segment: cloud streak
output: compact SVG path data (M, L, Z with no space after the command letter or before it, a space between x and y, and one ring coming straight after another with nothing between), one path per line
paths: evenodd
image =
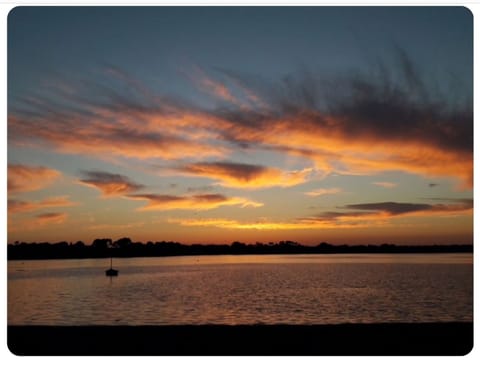
M242 105L234 95L233 97L232 91L224 84L210 77L201 69L198 66L194 68L194 75L193 80L205 91L210 94L222 100L235 104Z
M456 177L465 188L471 188L473 179L473 114L470 100L463 106L453 105L435 94L426 84L419 73L404 54L400 54L400 67L396 70L383 65L373 72L327 80L323 80L308 73L304 75L294 75L282 81L262 86L270 95L270 108L256 111L219 111L220 115L231 121L234 126L224 132L224 138L245 145L267 147L312 159L319 168L329 173L334 172L346 174L373 174L384 171L401 171L428 176L445 176ZM390 80L402 80L397 83Z
M16 193L40 190L54 183L61 175L59 171L42 166L35 166L19 164L8 164L8 193Z
M366 222L362 223L358 222L339 222L322 220L308 219L304 219L292 221L270 221L266 220L243 222L231 219L169 219L169 223L177 224L190 227L213 227L227 229L250 230L270 230L274 231L279 230L299 230L338 229L361 228L383 225L385 223L379 221L373 222Z
M135 192L143 188L143 185L132 182L129 178L123 175L110 173L101 171L85 171L84 174L87 178L79 180L79 183L83 184L83 185L97 189L101 191L103 197L112 197L121 196Z
M38 214L33 217L26 219L19 220L9 219L8 222L8 229L7 227L9 233L17 232L21 232L33 230L41 229L47 226L54 225L58 225L64 223L68 218L68 214L64 213L56 212L50 212L46 213Z
M371 184L378 186L386 188L394 188L398 185L396 183L388 182L374 182Z
M342 192L342 190L338 188L331 188L327 189L323 188L319 188L321 189L312 190L314 191L305 192L305 195L316 197L320 196L327 195L337 194Z
M271 221L264 219L256 221L244 222L232 219L219 218L211 219L169 219L169 223L192 227L214 227L228 229L251 230L299 230L322 229L345 229L382 227L391 225L391 220L401 216L410 216L414 215L433 216L437 215L448 216L462 214L470 214L473 208L473 201L467 199L451 204L423 204L409 203L387 202L348 205L343 208L355 210L347 212L324 212L313 216L300 218L290 221Z
M297 171L283 171L279 169L257 165L229 162L213 162L211 163L200 163L190 164L180 167L175 170L185 174L205 177L219 181L219 185L236 188L246 188L251 189L264 188L276 186L285 187L297 185L306 182L309 175L313 169L305 169Z
M374 211L383 213L389 216L410 215L419 213L424 214L452 214L468 212L473 210L473 199L464 199L451 204L427 204L409 203L387 202L356 204L348 205L344 207L350 209Z
M398 50L398 66L383 65L372 72L323 79L309 72L293 74L277 81L254 80L231 72L224 72L231 82L227 85L199 75L200 83L226 104L209 110L183 101L146 92L139 82L135 82L130 95L124 95L101 82L91 83L82 95L61 94L69 103L54 102L44 97L24 108L9 111L9 141L18 145L31 145L44 148L53 148L60 152L93 155L100 158L120 157L141 159L186 160L204 161L211 158L224 159L238 150L273 151L282 155L303 158L325 174L374 174L387 171L399 171L431 177L454 177L463 188L471 189L473 185L473 112L471 100L462 105L454 105L435 93L405 54ZM226 186L243 187L268 186L267 179L275 182L272 186L291 186L307 178L299 172L298 176L289 176L273 168L256 168L230 162L210 163L184 164L184 172L194 173L217 180ZM246 90L263 103L246 108L233 96ZM117 71L109 76L130 86L133 81Z
M141 207L137 210L143 211L160 210L208 210L217 208L223 206L233 206L238 205L243 208L246 207L259 207L264 204L237 197L227 197L221 194L203 194L183 196L175 195L145 194L133 194L126 197L136 200L144 200L149 203L145 206Z
M35 223L39 225L60 224L66 221L66 220L68 216L66 213L42 213L44 214L39 214L35 216L35 220L34 223Z
M53 197L38 201L28 201L13 199L8 199L8 213L13 213L11 214L30 212L47 208L61 207L65 207L77 205L78 203L69 200L68 196L60 196L58 197Z

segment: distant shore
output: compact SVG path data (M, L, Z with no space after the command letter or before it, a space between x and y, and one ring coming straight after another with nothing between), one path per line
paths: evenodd
M73 243L64 242L52 243L45 242L37 243L18 242L14 244L8 244L7 253L8 260L57 259L101 258L112 257L154 257L200 255L239 255L254 254L258 255L265 254L326 254L387 253L391 254L412 253L473 253L473 245L396 245L392 244L370 245L335 245L324 242L313 246L308 246L292 241L281 241L277 243L265 243L247 244L235 241L231 245L201 244L186 245L176 242L134 242L127 238L123 238L116 241L109 239L96 239L89 246L80 241Z
M453 323L408 323L372 324L307 325L303 326L281 325L249 325L229 326L225 325L183 326L8 326L7 339L9 350L17 355L200 355L405 355L439 355L460 356L468 354L473 347L473 323L455 322Z

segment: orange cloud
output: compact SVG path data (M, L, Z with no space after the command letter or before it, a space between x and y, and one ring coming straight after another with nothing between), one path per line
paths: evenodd
M470 98L460 107L450 105L449 100L439 100L437 95L427 95L429 88L404 54L399 54L403 64L393 78L385 75L385 67L378 74L386 77L374 77L369 73L359 73L354 76L335 80L335 87L327 92L322 92L328 80L321 82L310 75L291 75L282 81L260 85L259 89L270 95L269 110L216 112L232 122L232 127L222 133L225 139L246 146L275 150L311 159L316 163L316 167L328 173L353 174L374 174L385 171L399 171L433 177L456 177L464 188L473 188L473 115ZM393 79L416 80L408 85L392 82ZM258 82L239 77L242 82L253 85Z
M234 96L232 88L229 88L226 83L217 80L211 77L201 68L197 66L193 66L191 72L186 72L189 79L203 91L219 99L239 107L243 109L248 108L248 105L235 96ZM235 85L237 89L236 91L241 91L248 100L253 101L258 105L260 101L258 97L254 95L252 91L242 86L230 77L227 78ZM227 76L224 73L223 76Z
M33 166L17 164L8 164L8 192L13 193L33 191L42 189L53 183L61 174L59 171L41 166Z
M297 171L283 171L278 169L256 165L228 162L215 162L211 163L198 163L186 165L175 170L191 175L207 177L216 180L220 180L219 185L236 188L249 188L253 189L277 186L285 187L297 185L306 182L309 175L313 169L305 169Z
M380 79L360 74L353 79L347 78L335 85L335 90L328 94L319 92L326 83L320 83L314 76L296 80L295 74L274 84L257 85L260 81L252 81L227 72L222 73L268 105L245 108L226 85L207 77L201 69L198 78L208 92L229 103L209 110L175 99L154 95L137 81L116 71L112 74L131 87L135 97L127 97L103 85L93 84L82 97L59 95L79 108L64 109L46 99L30 105L36 113L17 111L9 114L9 142L24 145L54 148L62 152L93 155L100 158L125 157L143 159L184 160L189 159L224 158L238 149L275 151L279 154L301 157L310 161L325 174L374 174L386 171L399 171L431 177L455 177L464 188L473 188L473 114L469 107L458 109L444 100L439 101L424 95L427 90L420 77L410 67L391 78ZM250 178L241 177L229 168L218 164L194 164L185 166L230 187L292 186L308 177L301 171L289 175L274 169L265 169ZM415 80L410 86L391 84L391 79Z
M20 232L28 230L33 230L43 228L44 226L60 224L64 223L67 220L68 216L66 213L45 213L36 215L32 218L26 219L8 219L8 232Z
M60 224L64 222L67 218L69 216L65 213L43 213L45 214L40 214L35 217L35 222L39 225L56 224Z
M122 196L136 191L144 187L143 185L137 184L133 182L127 177L122 175L116 174L112 174L107 172L95 171L86 171L85 174L89 177L86 179L79 180L79 183L91 187L95 188L101 191L103 197L107 197Z
M413 138L407 140L387 139L383 136L376 134L352 136L342 130L340 121L330 118L325 118L320 114L314 117L300 114L289 119L279 120L270 120L265 125L268 131L257 127L258 133L251 131L244 131L245 126L231 132L238 139L261 146L265 145L295 155L311 159L315 164L317 169L330 173L334 172L342 174L374 174L386 171L401 171L433 177L451 176L456 177L462 182L462 186L466 188L473 186L473 155L471 151L460 149L449 149L430 143L427 139ZM315 121L329 119L321 123Z
M238 100L234 97L228 88L223 84L208 77L205 75L200 79L200 83L205 90L215 96L232 103L237 104Z
M149 203L147 205L138 209L142 211L149 210L208 210L217 208L223 206L239 205L242 207L258 207L264 204L242 198L234 197L229 197L219 194L203 194L187 196L163 195L151 194L137 195L127 195L128 198L136 200L145 200Z
M214 227L228 229L253 230L287 230L330 229L367 228L388 226L391 220L401 216L446 216L462 214L470 214L473 209L473 201L466 200L451 204L426 204L404 203L389 202L365 204L359 204L349 205L344 208L355 209L355 211L341 212L325 212L314 216L301 218L288 222L281 222L269 221L264 219L252 222L242 222L231 219L168 219L169 223L179 224L183 226L198 227Z
M211 141L201 140L202 132L195 128L182 128L183 113L173 118L170 114L165 114L160 111L137 112L127 109L123 110L99 108L92 115L73 114L66 118L47 114L36 117L25 117L9 116L10 141L22 146L47 146L63 153L78 154L94 156L104 159L110 159L115 156L142 159L162 158L167 160L176 159L180 156L193 158L220 157L225 155L229 151L223 146L216 146ZM173 121L180 121L179 125L168 128L167 122L163 123L163 119ZM42 124L42 128L37 127Z
M21 213L34 211L43 209L47 208L58 207L63 207L76 205L77 203L70 201L67 196L61 196L57 197L53 197L38 201L26 201L10 199L8 201L8 213Z
M318 196L336 194L337 194L343 191L342 190L338 188L333 188L327 189L322 188L308 192L305 193L305 195L317 197Z
M169 219L168 223L178 224L183 226L196 227L212 227L228 229L251 230L298 230L319 229L360 228L384 225L384 221L376 221L361 223L342 221L344 222L322 221L308 220L308 219L289 222L275 222L263 220L254 222L241 222L236 220L224 219Z
M223 76L227 77L231 83L243 93L248 100L256 106L262 109L268 109L269 107L267 103L262 99L262 97L238 77L230 71L222 70Z

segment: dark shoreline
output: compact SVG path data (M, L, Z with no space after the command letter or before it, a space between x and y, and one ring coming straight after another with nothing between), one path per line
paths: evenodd
M305 325L192 325L170 326L8 326L7 339L9 350L17 355L147 355L153 356L168 355L327 355L397 355L460 356L468 354L473 347L473 322L450 322L448 323L405 323L371 324Z
M473 253L473 245L422 245L409 246L388 244L376 245L333 245L324 242L315 246L307 246L291 241L281 241L275 244L246 244L239 242L235 242L230 245L198 244L186 245L175 242L162 242L150 243L133 242L126 238L113 242L109 239L97 240L91 245L86 245L81 242L70 244L66 242L54 243L22 243L14 245L8 243L7 250L7 260L67 259L99 258L120 257L160 257L183 256L212 255L259 255L282 254L387 254L426 253L430 254L443 253Z

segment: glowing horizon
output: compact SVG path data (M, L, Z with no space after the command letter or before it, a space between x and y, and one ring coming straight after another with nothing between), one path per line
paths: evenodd
M110 8L46 8L24 7L14 9L9 17L8 206L8 241L63 241L92 243L93 239L130 237L134 241L177 241L183 243L277 242L285 239L311 245L324 241L334 244L473 244L473 154L472 19L467 10L455 8L375 8L369 13L363 9L341 8L228 8L204 9L198 13L188 8ZM354 24L372 23L360 35L371 41L368 51L376 61L367 63L351 45L355 37L326 19L334 19L342 25L354 13ZM401 49L374 38L380 29L398 38ZM122 42L101 32L107 15L113 29L123 35ZM257 43L243 33L260 29L265 22L278 33L258 33ZM168 21L168 33L159 19L187 20L192 24L183 29ZM125 19L138 26L130 33L124 33ZM27 50L39 56L32 63L24 61ZM447 23L460 29L457 34L446 34ZM336 39L314 36L335 30ZM208 22L219 19L224 35ZM390 25L378 21L379 16L397 20ZM455 93L451 86L451 72L457 75ZM296 32L284 24L287 15ZM423 35L410 40L409 31ZM427 28L423 20L426 15L432 19ZM350 54L345 60L334 52ZM426 71L436 61L435 72ZM83 23L91 23L91 29L84 30ZM127 49L136 48L135 58Z

